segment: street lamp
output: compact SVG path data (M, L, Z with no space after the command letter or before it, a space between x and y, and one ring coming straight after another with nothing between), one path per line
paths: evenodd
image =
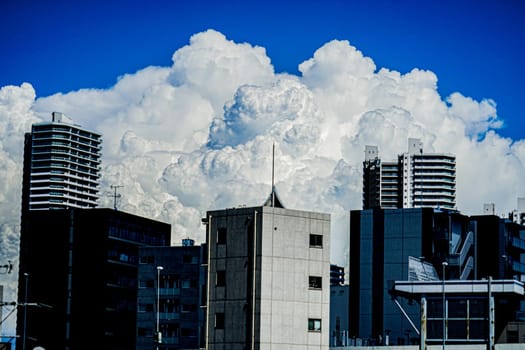
M27 315L28 295L28 279L29 275L28 273L24 273L25 281L25 291L24 310L23 329L22 346L22 350L26 350L26 335L27 319Z
M156 336L157 350L158 348L158 344L162 343L162 337L159 326L160 314L160 308L159 310L160 304L160 273L162 269L163 271L163 266L157 266L157 309L156 330Z
M443 321L443 339L442 346L443 350L445 350L446 327L446 313L445 284L445 271L448 264L446 261L442 261L442 277L443 281L442 286L442 297L443 317L442 315Z

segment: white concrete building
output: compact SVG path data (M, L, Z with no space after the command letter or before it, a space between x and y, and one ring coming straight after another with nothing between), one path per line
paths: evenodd
M329 349L330 271L330 214L284 209L273 192L265 205L258 207L247 207L208 211L206 217L208 252L208 284L206 348L212 350L237 350L253 349L292 350Z
M521 225L525 225L525 198L521 197L517 197L517 208L512 212L513 222L517 223Z

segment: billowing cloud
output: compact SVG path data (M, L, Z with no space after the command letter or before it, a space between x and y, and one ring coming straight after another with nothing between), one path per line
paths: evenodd
M382 158L389 159L406 150L408 137L421 138L425 151L457 154L457 207L464 214L480 214L484 203L495 203L498 213L505 214L514 209L517 197L525 195L525 183L519 180L524 172L525 141L502 138L496 131L504 122L498 119L495 101L489 100L477 101L458 92L442 98L437 89L438 77L432 72L415 68L406 74L376 66L372 58L366 56L347 41L334 40L325 44L299 66L300 76L275 73L264 48L231 41L219 32L208 30L191 37L189 44L176 50L170 67L149 67L121 76L109 89L84 89L37 99L31 84L0 88L0 164L3 180L0 184L0 212L4 219L0 226L2 257L17 261L20 209L23 138L33 122L50 119L52 110L63 112L79 124L102 133L104 142L101 206L114 207L113 186L119 186L117 206L121 210L167 222L172 225L173 244L179 244L182 238L190 237L199 242L204 241L204 230L199 221L206 211L242 205L253 206L261 205L271 191L272 145L276 146L275 181L280 198L288 208L330 213L332 217L332 262L347 266L349 210L361 208L362 166L365 145L376 144ZM11 293L16 289L15 273L6 279Z

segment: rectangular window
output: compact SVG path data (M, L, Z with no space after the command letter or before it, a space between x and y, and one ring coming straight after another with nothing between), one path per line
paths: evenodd
M154 281L152 280L139 280L139 288L153 288L154 286Z
M308 331L315 332L320 332L321 330L321 319L314 319L310 318L309 320L308 318Z
M153 310L153 304L149 303L139 303L138 308L138 312L152 312Z
M322 248L323 244L323 236L318 234L310 234L309 237L310 243L310 247L317 247Z
M141 256L140 259L139 263L142 264L153 264L154 262L154 257L152 256Z
M225 227L221 227L218 229L217 236L217 244L226 244L227 229Z
M216 272L216 286L220 287L224 287L226 284L226 272L225 270L221 270Z
M196 304L182 304L181 311L181 312L185 313L190 312L195 312L197 311L197 307Z
M322 289L322 277L316 276L309 276L309 288L312 289Z
M225 314L223 313L216 313L215 316L215 329L224 329L225 323Z

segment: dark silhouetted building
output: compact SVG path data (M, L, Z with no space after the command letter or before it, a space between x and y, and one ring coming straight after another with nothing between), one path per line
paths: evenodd
M30 305L18 308L17 317L17 348L22 348L25 341L27 350L39 346L47 349L96 349L127 350L135 348L139 247L170 245L171 228L168 224L110 209L94 209L28 210L21 233L18 300Z
M205 283L206 245L194 246L193 240L185 239L182 246L160 247L143 247L139 249L140 259L138 270L137 350L152 350L158 345L160 349L197 349L204 348L206 288Z
M372 344L384 339L388 335L390 339L390 345L403 345L412 342L411 338L415 335L410 324L394 302L388 291L394 280L408 280L410 276L418 276L417 271L412 271L410 262L413 257L433 265L441 276L441 263L446 260L449 265L445 275L447 279L466 279L474 277L473 264L474 257L473 238L475 233L469 222L469 218L455 211L437 210L430 208L412 208L408 209L380 209L356 210L350 212L350 261L349 282L350 286L349 323L350 336L359 338ZM402 307L412 319L419 320L419 306L401 301Z

